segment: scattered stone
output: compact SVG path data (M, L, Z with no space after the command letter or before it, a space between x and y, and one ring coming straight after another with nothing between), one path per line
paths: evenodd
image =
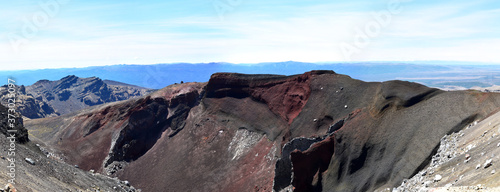
M498 142L497 147L500 147L500 143L499 144Z
M123 184L127 186L131 186L130 185L129 181L123 181Z
M74 165L75 168L79 168L79 166L78 165Z
M92 169L89 170L90 173L94 173L96 171Z
M476 167L476 169L479 169L481 166L481 164L478 164Z
M427 171L426 170L422 172L421 176L423 176L427 175Z
M469 160L471 158L470 154L466 154L465 157L466 160Z
M496 172L497 171L493 170L492 169L491 174L495 174Z
M313 119L313 122L317 122L318 120L317 119Z
M472 146L474 145L470 144L466 147L468 152L470 150L474 147Z
M35 161L33 159L29 158L25 158L25 161L32 165L35 165Z
M487 130L480 136L483 137L489 132Z
M491 166L492 164L492 159L488 159L483 166L485 168L487 168Z
M449 183L444 186L444 187L449 188L453 186L451 185L453 184Z
M6 185L4 191L7 192L17 192L16 188L10 183Z
M343 107L347 109L349 107L346 105Z
M439 182L442 178L442 176L440 175L436 175L434 178L434 182Z
M429 187L432 183L431 181L425 181L424 184L425 187Z

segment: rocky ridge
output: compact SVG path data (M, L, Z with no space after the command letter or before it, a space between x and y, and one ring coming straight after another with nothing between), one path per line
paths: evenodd
M329 71L312 71L305 74L290 76L219 73L213 75L208 83L187 83L169 86L145 97L107 104L63 116L25 121L30 132L55 151L59 152L64 161L80 166L85 170L92 170L127 180L146 191L160 191L166 189L177 191L275 191L291 189L298 191L369 191L397 187L403 180L414 176L427 166L438 151L442 136L460 131L464 127L493 113L500 107L500 94L475 91L448 92L405 81L365 82Z
M24 116L30 119L57 116L73 112L87 107L116 101L125 100L131 98L145 95L153 91L145 88L130 85L115 83L111 81L106 81L110 84L96 77L85 78L81 78L71 75L56 81L41 80L29 86L17 86L16 105L19 112ZM1 103L5 105L7 102L6 94L8 90L6 86L0 87Z

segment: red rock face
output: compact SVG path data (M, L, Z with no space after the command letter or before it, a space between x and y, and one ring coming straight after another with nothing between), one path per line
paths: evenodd
M290 125L306 104L311 93L310 84L311 78L316 75L319 75L330 72L322 71L313 71L300 75L286 77L282 76L244 75L228 73L219 73L212 75L211 79L207 86L207 93L208 97L233 97L237 98L252 97L254 100L265 103L271 111L280 117Z
M54 146L62 151L69 161L85 170L93 169L97 171L102 171L102 163L108 154L112 141L113 134L119 131L124 119L117 118L116 114L119 114L117 109L123 109L127 106L123 106L118 108L107 108L99 110L94 113L86 114L74 117L71 123L51 141L54 142Z
M297 191L368 191L397 185L420 169L426 162L443 135L459 129L466 124L495 110L500 106L500 94L477 95L466 92L446 92L413 83L399 81L366 83L329 71L312 71L302 75L288 76L264 75L250 75L223 73L214 74L208 83L188 83L169 86L147 97L107 105L72 116L66 116L30 122L28 128L36 126L35 122L39 122L42 127L57 127L55 134L44 134L40 136L65 154L69 163L78 165L84 169L93 169L119 177L146 191L278 191L293 184Z
M252 97L256 99L264 102L268 105L269 109L279 116L289 124L296 118L304 106L306 104L310 94L310 83L311 73L307 73L305 74L296 76L285 80L280 82L272 82L256 86L251 92Z

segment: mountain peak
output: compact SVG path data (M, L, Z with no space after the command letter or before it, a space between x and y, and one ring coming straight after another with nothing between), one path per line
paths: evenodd
M102 79L95 77L82 78L75 75L69 75L55 81L41 80L30 86L21 87L19 98L24 102L20 104L18 110L25 116L29 118L39 118L55 116L69 113L91 106L111 102L125 100L133 97L142 96L151 92L150 89L133 86L124 85L119 87L106 84ZM1 91L2 98L5 102L7 98L4 93L7 89Z
M52 82L50 80L46 79L43 79L39 80L32 85L38 85L47 83Z
M61 79L71 78L75 78L75 77L79 78L75 75L68 75L64 77Z

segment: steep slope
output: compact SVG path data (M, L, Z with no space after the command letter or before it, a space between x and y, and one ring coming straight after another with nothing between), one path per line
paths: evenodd
M119 83L111 81L107 81L114 85L109 85L104 81L96 77L84 78L80 78L73 75L64 77L60 80L56 81L41 80L30 86L21 86L17 87L18 93L17 97L18 99L17 103L18 109L24 117L33 118L39 118L62 115L82 109L87 107L115 101L125 100L134 97L145 95L153 90ZM7 90L7 86L1 86L0 91L2 105L7 102L6 94Z
M500 94L473 91L447 92L404 81L374 82L368 83L329 71L314 71L299 75L290 76L219 73L213 75L208 83L188 83L169 86L147 97L103 105L64 116L26 121L31 134L44 141L68 161L85 169L93 169L127 180L146 191L267 191L293 188L297 191L371 191L399 185L403 179L409 178L428 165L432 156L436 152L442 136L458 131L475 120L481 119L500 107Z
M30 142L25 144L19 144L16 146L15 167L15 182L14 186L18 191L29 192L60 191L110 191L133 192L137 190L133 187L125 181L121 181L116 178L110 178L110 177L82 170L73 166L47 156L34 144ZM11 173L7 167L12 165L7 154L7 152L2 150L0 161L1 170L0 171L0 187L6 186L8 180L12 179ZM0 146L9 146L9 140L4 136L0 134ZM25 158L31 159L35 164L30 164Z
M12 114L2 105L0 105L0 128L2 134L0 134L0 168L0 187L5 186L9 181L19 191L81 191L88 190L94 191L98 190L135 192L135 189L125 182L102 175L90 173L74 167L54 158L47 152L42 152L40 148L28 140L28 131L24 128L22 119L19 114L14 114L17 116L14 128L6 127L9 123L7 114ZM16 130L15 135L15 143L11 136L12 133L8 133L7 130Z
M500 113L498 112L479 122L475 122L459 132L448 135L442 138L439 150L433 157L431 164L410 179L405 181L398 189L400 191L417 191L422 190L447 191L466 191L467 189L485 191L500 191L500 175L498 172L500 169L500 157L497 155L500 154Z

